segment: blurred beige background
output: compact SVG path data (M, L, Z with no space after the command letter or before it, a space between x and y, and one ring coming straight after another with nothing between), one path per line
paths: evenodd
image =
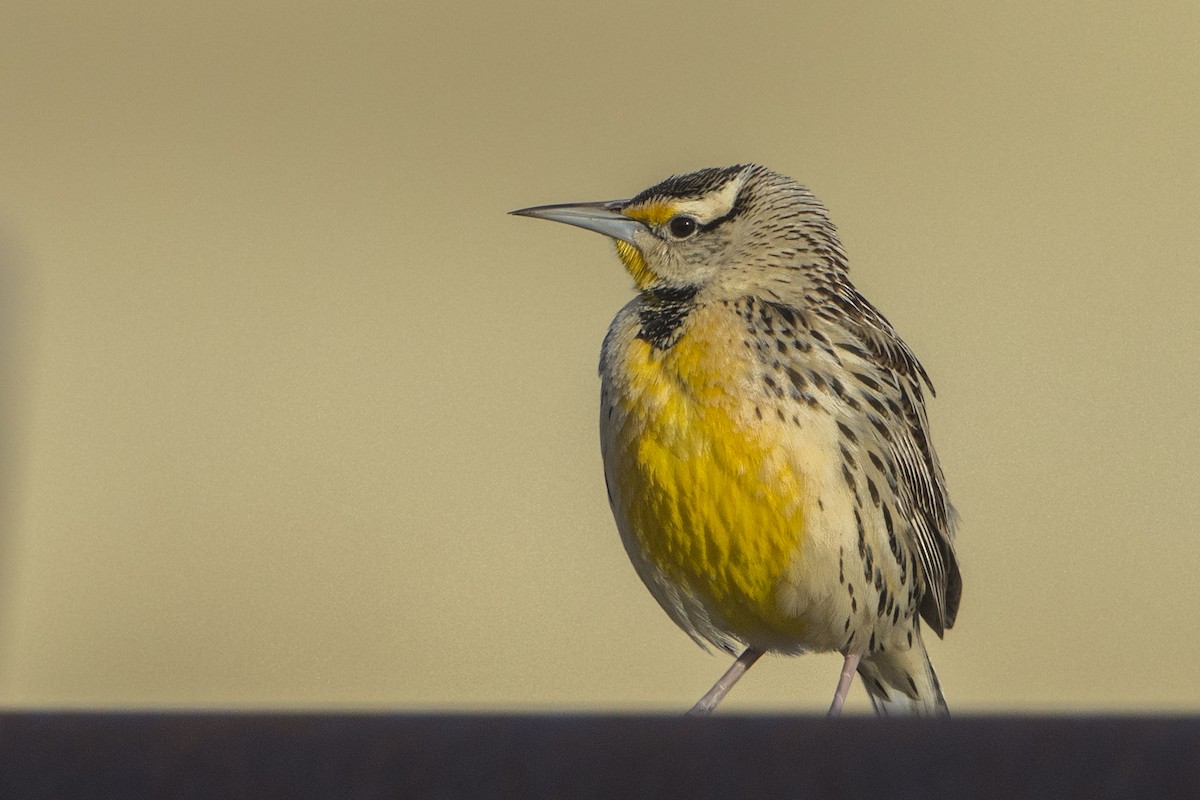
M1200 412L1200 227L1200 5L1044 2L979 4L586 4L68 3L4 3L0 33L0 414L0 703L9 706L193 706L420 709L686 709L728 664L699 650L660 612L627 563L606 505L596 437L598 344L631 283L597 235L504 215L521 205L626 197L673 172L754 160L809 183L839 223L857 282L921 355L940 392L931 409L935 436L964 524L959 546L967 585L958 627L931 649L953 710L961 711L1200 710ZM728 709L823 711L833 691L839 658L765 659L732 694Z

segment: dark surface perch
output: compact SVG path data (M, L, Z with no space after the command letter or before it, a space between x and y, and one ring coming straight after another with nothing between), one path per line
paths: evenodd
M281 713L12 713L0 714L0 798L362 798L459 797L738 798L852 797L875 798L1127 798L1200 797L1200 717L984 717L941 720L751 716L684 717L616 715L400 715Z

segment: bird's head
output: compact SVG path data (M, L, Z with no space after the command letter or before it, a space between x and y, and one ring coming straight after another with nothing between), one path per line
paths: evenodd
M781 285L794 290L816 275L845 274L845 258L833 226L822 206L802 184L756 165L737 165L723 168L710 168L669 178L626 200L541 206L518 210L511 213L566 223L607 235L615 241L619 256L640 290L650 292L687 288L717 295L766 292L773 295Z

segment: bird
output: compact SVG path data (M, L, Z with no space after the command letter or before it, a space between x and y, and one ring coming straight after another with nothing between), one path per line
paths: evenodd
M730 667L688 713L710 714L761 655L836 652L844 658L828 715L839 716L856 673L878 715L944 716L949 710L922 638L922 622L940 637L955 623L963 585L954 546L958 522L930 436L925 397L935 392L926 370L890 323L849 281L847 256L827 211L806 186L754 163L676 174L625 200L534 206L509 213L577 226L609 237L637 292L612 321L600 351L600 441L608 499L624 548L639 577L670 618L698 644L737 656Z

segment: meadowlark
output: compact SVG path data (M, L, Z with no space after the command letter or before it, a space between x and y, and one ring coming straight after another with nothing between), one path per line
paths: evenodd
M929 435L923 391L934 392L925 370L888 321L850 283L845 252L824 208L805 186L758 165L739 165L674 176L626 200L531 207L511 213L572 224L610 237L639 294L616 315L601 352L601 442L608 497L624 546L639 576L672 620L697 641L740 656L690 713L709 713L762 653L839 652L845 658L829 714L839 714L856 671L860 675L877 713L947 714L946 704L921 637L922 618L940 637L954 622L962 588L954 548L956 518Z

